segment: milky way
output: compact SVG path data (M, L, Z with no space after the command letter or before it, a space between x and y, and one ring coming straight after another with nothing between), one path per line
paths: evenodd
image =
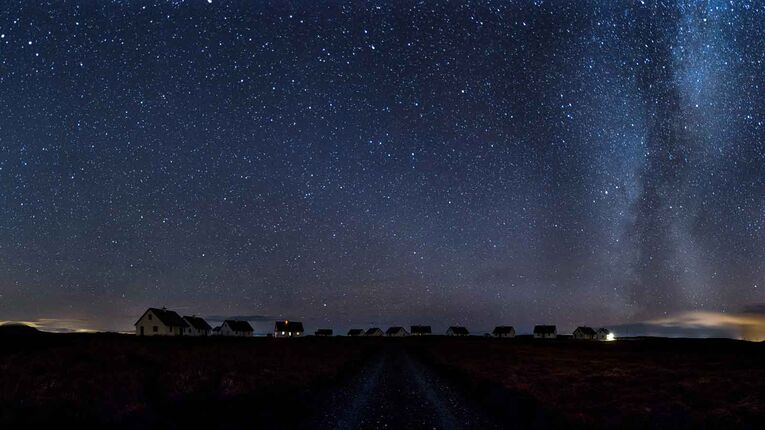
M0 9L0 319L68 319L90 328L127 329L146 306L164 306L202 315L300 318L312 325L343 327L364 324L459 323L482 329L498 324L617 324L691 311L727 312L765 301L765 7L761 2L538 1L449 3L230 2L202 0L181 2L101 1L5 1Z

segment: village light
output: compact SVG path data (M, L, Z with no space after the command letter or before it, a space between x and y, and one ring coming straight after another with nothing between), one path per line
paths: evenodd
M608 333L606 337L606 341L613 341L615 340L615 336L614 333Z

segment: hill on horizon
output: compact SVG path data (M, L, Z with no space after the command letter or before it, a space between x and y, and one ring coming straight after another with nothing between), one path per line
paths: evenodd
M37 328L21 323L7 323L0 326L0 336L10 336L31 335L35 335L41 333Z

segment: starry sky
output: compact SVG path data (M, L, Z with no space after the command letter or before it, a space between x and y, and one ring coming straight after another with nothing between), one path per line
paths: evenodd
M503 323L522 328L545 322L561 326L623 324L667 318L683 312L730 313L765 302L765 4L757 1L480 1L474 2L196 1L7 1L0 6L0 320L66 321L70 328L127 330L147 306L166 306L182 313L217 317L240 316L265 323L275 318L303 319L309 328L428 323L440 327L457 323L484 330Z

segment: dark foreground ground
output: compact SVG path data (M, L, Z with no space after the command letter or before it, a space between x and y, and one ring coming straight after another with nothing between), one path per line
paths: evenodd
M0 337L0 428L62 428L73 423L81 428L315 428L325 429L592 428L765 428L765 344L718 340L627 340L608 343L467 338L306 338L302 339L148 338L114 335L40 335Z

